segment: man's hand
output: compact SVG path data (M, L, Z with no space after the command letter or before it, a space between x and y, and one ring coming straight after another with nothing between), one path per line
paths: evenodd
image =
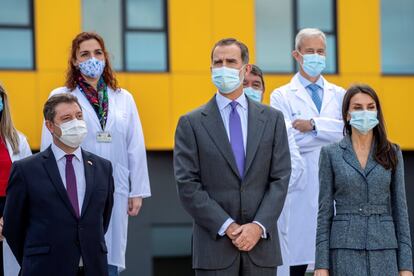
M238 237L236 235L232 235L233 232L240 227L240 225L234 222L230 224L225 233L231 240L233 240Z
M260 239L263 232L262 228L259 225L255 223L249 223L241 226L231 233L233 236L237 236L237 238L233 240L233 244L241 251L251 251Z
M329 276L329 270L325 269L316 269L314 272L314 276Z
M3 241L4 240L4 236L2 235L3 227L3 217L1 217L0 220L0 241Z
M413 276L413 273L410 271L404 270L406 271L399 271L399 276Z
M310 121L311 120L296 119L298 120L293 121L292 123L292 127L303 133L305 133L313 130L313 127Z
M132 197L128 199L128 215L131 216L137 216L141 208L142 204L142 197Z

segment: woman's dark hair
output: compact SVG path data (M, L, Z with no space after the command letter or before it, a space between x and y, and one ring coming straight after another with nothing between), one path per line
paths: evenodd
M72 90L76 88L77 84L77 80L80 74L79 69L73 64L76 60L76 54L79 49L81 43L88 40L95 39L100 45L104 54L105 58L105 63L106 65L102 74L105 82L108 86L114 90L119 89L118 84L111 66L108 53L105 46L104 41L102 37L96 33L92 32L82 32L73 39L68 62L68 67L66 75L66 87Z
M343 100L342 111L342 115L344 123L344 135L352 135L352 129L349 121L348 120L348 114L351 100L354 95L361 93L366 94L371 97L374 101L376 105L377 111L377 117L379 121L378 125L374 127L373 132L375 144L374 153L374 157L376 161L386 169L390 169L395 170L398 161L396 152L395 148L392 143L388 140L386 131L385 122L383 116L382 109L380 104L379 99L375 91L369 86L365 84L354 84L347 90Z

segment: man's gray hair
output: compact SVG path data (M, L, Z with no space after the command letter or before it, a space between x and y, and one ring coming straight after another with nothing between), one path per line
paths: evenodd
M295 50L299 50L303 39L305 38L312 37L316 37L318 36L322 38L325 45L326 47L326 37L324 33L320 30L315 28L305 28L301 30L300 30L295 39Z

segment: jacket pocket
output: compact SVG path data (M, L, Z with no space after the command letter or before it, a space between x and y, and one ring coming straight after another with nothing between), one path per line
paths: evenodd
M331 227L330 240L330 248L347 248L347 243L348 233L350 221L347 219L336 219L334 216Z
M24 252L24 256L40 255L44 254L48 254L50 251L50 246L38 246L34 247L29 247L25 248Z
M398 248L398 245L396 235L395 225L392 216L384 216L379 218L379 222L377 224L373 223L370 227L369 232L369 241L368 248L373 250L378 249L391 249Z

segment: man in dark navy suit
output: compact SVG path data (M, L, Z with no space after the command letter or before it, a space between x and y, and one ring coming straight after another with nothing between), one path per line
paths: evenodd
M81 108L75 96L68 94L52 96L46 103L43 111L47 127L53 136L53 143L48 149L33 156L14 163L9 181L5 208L3 233L21 267L20 275L74 276L78 275L97 276L108 276L107 263L107 250L104 235L108 227L112 209L114 188L111 162L81 149L80 145L87 132L86 124L83 120Z

